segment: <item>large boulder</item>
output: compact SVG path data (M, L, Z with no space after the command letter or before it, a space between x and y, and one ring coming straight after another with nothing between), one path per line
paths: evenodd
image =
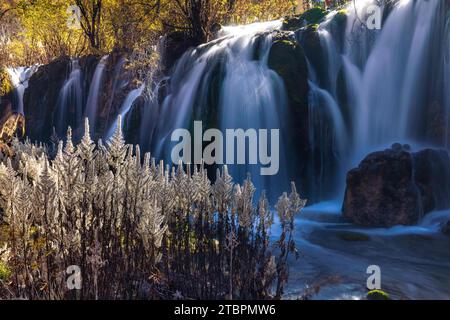
M328 12L318 7L307 10L303 14L287 17L283 21L282 30L291 31L295 31L307 25L320 23Z
M354 223L365 226L376 227L388 227L396 225L415 225L423 215L431 211L450 207L450 159L447 151L428 149L413 153L397 144L390 149L370 154L362 161L358 167L347 173L347 184L343 206L343 215Z

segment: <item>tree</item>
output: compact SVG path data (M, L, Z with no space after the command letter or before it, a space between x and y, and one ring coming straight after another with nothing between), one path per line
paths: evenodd
M103 0L76 0L75 2L79 9L81 14L81 22L80 20L81 27L89 41L91 48L98 50L100 49L101 41L100 34L101 30L102 14L102 8Z

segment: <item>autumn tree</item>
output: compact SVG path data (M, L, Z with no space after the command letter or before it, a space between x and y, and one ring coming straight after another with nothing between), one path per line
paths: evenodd
M79 9L81 14L81 19L80 24L82 29L89 41L91 48L98 50L100 47L100 36L102 17L102 8L103 0L76 0L75 2Z

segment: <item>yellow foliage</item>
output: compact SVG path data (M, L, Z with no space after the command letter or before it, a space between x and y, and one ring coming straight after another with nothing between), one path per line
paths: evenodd
M9 75L7 71L3 68L0 67L0 97L1 97L7 94L12 91L13 88L12 87Z
M3 18L1 22L6 24L9 31L4 42L0 41L0 60L9 60L8 64L17 64L28 65L36 63L47 63L60 55L78 56L89 53L102 54L109 52L116 47L137 50L154 45L162 35L172 30L187 30L192 29L192 21L188 18L183 7L184 1L179 2L174 0L97 0L101 5L101 14L96 31L98 38L98 44L93 48L90 44L89 37L85 29L69 27L68 22L71 15L68 7L75 3L64 0L40 0L36 1L16 0L10 0L0 6L0 12L8 7L14 9L7 12L8 19ZM203 2L201 20L206 33L210 34L215 24L240 24L281 18L285 15L293 13L297 4L297 0L211 0ZM89 23L89 18L82 17L82 27ZM86 7L90 8L91 2L86 0ZM6 51L8 58L2 57Z

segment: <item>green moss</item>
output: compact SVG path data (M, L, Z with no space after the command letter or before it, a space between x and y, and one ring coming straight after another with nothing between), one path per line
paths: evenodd
M341 239L341 240L354 242L363 241L369 241L370 239L370 237L364 234L355 232L341 232L336 235Z
M300 15L296 16L286 17L283 22L282 29L288 31L295 31L307 25L315 25L320 23L326 15L327 13L326 11L320 8L313 8Z
M367 293L367 299L370 300L390 300L390 295L385 292L381 290L373 290Z
M12 86L8 72L5 69L1 68L0 69L0 97L3 96L7 95L9 93L13 90L13 86Z
M317 31L319 27L319 24L312 24L307 27L314 31Z
M287 89L290 101L295 105L306 105L306 101L307 97L303 94L299 88L299 83L300 79L307 77L307 68L303 50L297 42L287 39L280 39L275 41L274 41L269 55L268 66L278 74L283 79Z
M313 8L309 10L308 10L302 14L302 18L308 22L308 24L316 24L321 22L326 15L327 13L328 12L320 8Z

